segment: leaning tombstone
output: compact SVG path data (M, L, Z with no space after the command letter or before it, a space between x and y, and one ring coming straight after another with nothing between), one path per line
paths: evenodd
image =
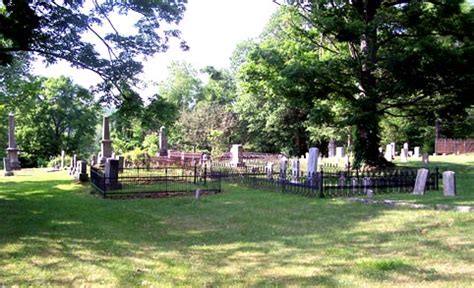
M444 196L455 196L457 195L456 184L455 172L451 171L445 171L442 173L443 183L443 192Z
M12 171L10 166L10 162L9 158L3 158L4 172L4 176L12 176L14 175L13 171Z
M292 165L292 174L291 183L299 183L300 173L300 163L298 158L294 158L296 159L292 159L291 163Z
M280 181L286 181L287 175L287 169L288 161L286 157L284 155L280 160L280 171L279 175Z
M413 194L418 195L424 195L426 188L426 184L429 172L429 170L424 168L420 168L422 169L418 169L417 175L416 177L415 184L413 192Z

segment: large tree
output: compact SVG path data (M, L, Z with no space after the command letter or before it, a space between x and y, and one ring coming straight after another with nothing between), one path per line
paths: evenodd
M473 103L472 93L474 86L474 51L473 43L474 11L469 8L463 10L460 0L424 1L398 0L320 0L316 1L288 1L306 21L302 24L297 22L295 26L301 38L310 40L316 49L324 53L312 66L313 88L311 95L318 99L340 99L349 105L351 113L348 123L354 127L354 142L355 164L384 165L384 160L377 150L380 145L380 119L387 114L403 117L437 114L439 118L445 113L462 113L464 109Z
M91 70L101 76L104 81L98 88L106 92L105 96L111 96L113 91L122 91L123 86L136 84L139 80L138 76L143 68L141 62L143 58L167 50L170 38L180 38L180 32L175 28L182 18L187 0L169 0L147 1L133 0L129 1L67 0L62 1L48 0L29 1L25 0L4 0L0 7L0 65L12 62L17 52L25 52L43 56L47 63L54 63L61 59L68 61L73 67ZM121 26L122 22L130 22L134 27L128 29ZM182 49L187 49L186 42L181 42ZM104 100L118 100L114 97Z

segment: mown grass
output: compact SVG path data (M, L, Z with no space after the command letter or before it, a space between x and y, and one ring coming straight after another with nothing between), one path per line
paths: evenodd
M474 205L474 154L470 154L466 155L430 156L430 162L428 166L430 169L433 168L438 167L440 172L448 170L456 172L457 196L455 197L445 197L443 194L443 190L442 179L439 180L440 187L438 191L428 191L425 195L421 196L409 194L395 194L377 195L375 199L386 199L403 200L409 202L424 204L439 204L462 205ZM422 168L421 158L411 160L407 163L400 163L398 158L395 162L398 165Z
M196 200L190 197L161 199L125 200L107 200L91 196L89 187L73 183L65 173L49 173L34 171L22 171L22 175L0 179L0 285L40 286L173 286L296 286L384 287L391 286L447 287L472 287L474 280L474 214L420 210L391 209L336 200L322 200L247 189L226 185L224 193Z

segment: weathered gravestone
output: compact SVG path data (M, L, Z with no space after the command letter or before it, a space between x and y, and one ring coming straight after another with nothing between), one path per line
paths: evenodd
M344 157L345 155L344 151L344 147L336 147L336 158L339 159Z
M14 174L12 170L11 169L10 164L10 160L7 158L3 158L4 172L4 176L13 176Z
M307 163L307 176L308 184L314 186L318 184L319 175L318 174L317 170L319 153L319 149L315 147L311 147L309 150L309 155Z
M63 149L61 152L61 162L60 167L62 171L65 167L65 152Z
M394 158L396 155L396 146L395 142L391 142L390 145L391 145L392 155Z
M77 160L77 156L78 155L74 154L71 160L69 175L74 176L76 172Z
M334 140L332 138L329 142L328 147L328 157L330 158L335 157L336 153L336 145Z
M235 167L239 167L243 166L243 156L242 145L240 144L233 144L231 148L231 163L230 161L231 166Z
M107 159L112 157L113 150L112 149L112 141L110 137L109 116L103 116L102 138L101 143L101 152L99 160L100 164L105 164L107 160Z
M168 156L168 149L167 134L166 129L163 125L160 129L159 136L159 147L160 151L159 152L159 156Z
M7 159L9 159L9 166L11 170L17 170L21 169L19 160L18 159L18 151L15 138L15 118L13 113L9 113L9 121L8 138Z
M124 164L125 160L124 156L121 155L117 157L119 159L117 159L119 162L119 173L123 173L124 168Z
M275 165L271 162L268 162L265 168L266 170L266 176L268 180L274 179L273 178L273 165Z
M403 145L403 149L406 149L408 152L409 148L409 144L408 143L404 143Z
M407 161L408 163L408 149L404 148L402 148L400 153L401 161L402 162L406 163Z
M413 157L418 157L416 158L420 157L420 148L419 146L415 146L414 149Z
M451 171L445 171L442 173L443 181L443 188L444 196L456 196L457 194L456 185L455 172Z
M112 190L121 189L122 187L121 182L120 184L118 180L119 170L119 160L110 158L108 158L105 165L105 178L106 190Z
M287 158L283 156L280 160L280 170L279 175L280 181L286 181L287 174L287 170L288 160Z
M386 146L385 155L384 153L384 158L388 161L392 161L393 159L392 149L392 145L391 144L387 144Z
M296 158L291 160L292 170L292 175L291 182L294 183L299 183L300 177L300 164L299 159Z
M88 181L87 166L87 162L85 161L78 161L78 165L77 178L75 178L81 182L85 182Z
M91 166L95 166L97 163L97 157L94 155L92 155L91 160Z
M426 188L426 183L428 178L429 170L424 168L420 168L422 169L418 169L414 187L413 194L418 195L424 195Z
M428 165L429 163L429 154L427 153L423 153L422 158L422 162L424 165Z

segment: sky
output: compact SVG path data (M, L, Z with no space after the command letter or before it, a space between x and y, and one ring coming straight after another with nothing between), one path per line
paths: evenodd
M263 31L265 25L276 10L278 6L270 0L189 0L183 20L178 26L182 33L182 37L190 47L189 51L185 52L180 49L178 43L173 44L167 52L158 54L144 63L145 68L142 79L148 84L148 88L142 88L140 92L143 97L148 98L157 92L157 83L167 78L167 67L173 61L186 61L197 69L210 65L220 68L228 68L230 64L230 56L239 42L256 37ZM97 83L101 79L92 72L72 68L65 62L46 67L40 60L34 63L33 72L38 75L53 77L64 75L71 77L76 83L87 88Z

